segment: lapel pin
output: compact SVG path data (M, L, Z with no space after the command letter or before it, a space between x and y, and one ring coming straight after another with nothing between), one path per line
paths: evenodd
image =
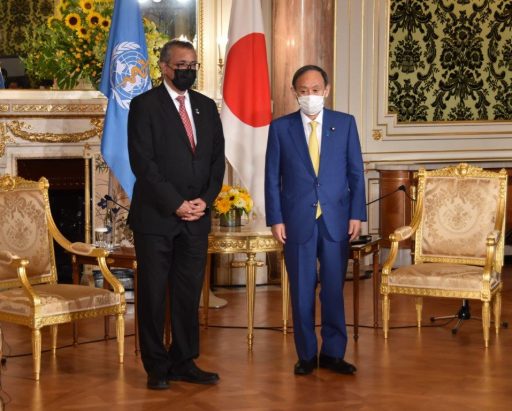
M199 109L197 108L195 108L194 111L196 115L199 115L200 113Z
M335 131L335 127L331 127L330 129L331 131Z

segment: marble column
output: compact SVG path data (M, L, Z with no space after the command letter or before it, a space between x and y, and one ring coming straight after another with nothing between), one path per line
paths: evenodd
M273 21L272 42L272 66L271 70L272 82L273 116L275 118L296 110L298 106L293 94L290 90L292 78L295 71L303 65L314 64L322 67L328 74L330 81L333 77L334 60L335 18L335 0L275 0L273 4L272 17ZM332 92L326 102L327 107L332 107Z

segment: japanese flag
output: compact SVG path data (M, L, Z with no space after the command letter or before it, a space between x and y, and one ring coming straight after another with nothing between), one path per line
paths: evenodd
M255 211L259 217L264 217L264 166L268 129L271 119L271 102L266 49L260 0L237 0L232 2L223 86L223 100L221 115L226 143L226 156L243 186L248 189L253 199Z

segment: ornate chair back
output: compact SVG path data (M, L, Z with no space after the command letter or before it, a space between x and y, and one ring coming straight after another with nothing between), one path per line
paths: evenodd
M501 231L500 240L497 248L498 256L503 256L503 247L504 210L506 186L506 179L499 173L478 169L469 166L451 169L448 173L446 169L431 171L421 170L418 174L418 191L421 219L415 238L415 253L416 263L425 262L437 262L447 259L453 263L471 264L483 266L485 262L486 252L486 239L489 233L496 229Z
M46 283L55 283L57 277L53 244L53 239L48 228L47 215L47 208L49 211L48 192L43 182L29 181L5 175L0 181L0 250L7 250L16 255L28 259L31 263L26 267L27 276L31 284ZM21 285L15 267L0 265L0 289L10 288Z

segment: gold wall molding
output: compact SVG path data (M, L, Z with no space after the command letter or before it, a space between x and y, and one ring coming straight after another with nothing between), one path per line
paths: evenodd
M197 36L198 40L196 48L199 59L199 61L203 63L199 71L198 86L198 90L203 90L204 88L204 36L203 32L204 28L204 19L203 0L198 0L197 5Z
M13 141L11 137L7 134L7 128L5 124L6 123L0 123L0 157L3 157L5 153L6 145L8 143Z
M66 133L54 133L44 132L40 133L31 131L32 126L22 121L15 120L4 123L4 127L8 129L15 137L31 142L48 143L74 143L90 139L97 136L100 137L103 129L103 119L95 119L90 119L91 129L82 132ZM4 128L3 132L0 128L0 136L6 133Z
M382 131L383 130L375 129L372 132L372 136L373 140L377 140L375 141L381 140L383 136Z
M103 104L12 104L12 113L64 113L101 113L102 116L107 107Z
M9 109L9 105L5 104L0 104L0 112L7 112Z

